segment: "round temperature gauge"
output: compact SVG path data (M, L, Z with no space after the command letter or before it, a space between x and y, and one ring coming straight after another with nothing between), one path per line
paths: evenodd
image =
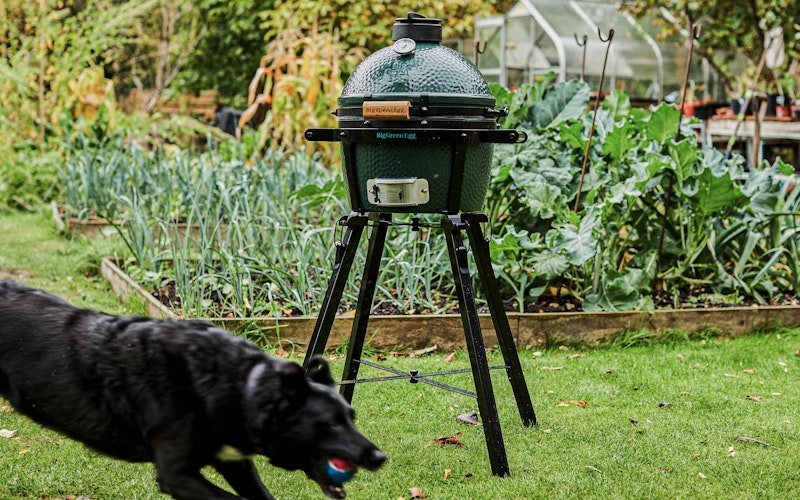
M392 47L394 51L400 55L405 55L409 54L414 51L416 47L416 43L413 39L409 38L401 38L396 40Z

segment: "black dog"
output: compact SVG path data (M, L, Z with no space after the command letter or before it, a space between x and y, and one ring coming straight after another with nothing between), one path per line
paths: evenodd
M0 392L18 411L43 424L112 457L137 462L155 462L160 488L175 498L191 500L237 498L207 481L199 471L205 464L214 466L238 494L251 500L272 499L248 456L259 454L268 457L273 465L290 470L303 470L331 498L345 498L345 491L328 477L328 461L333 458L347 461L354 466L376 471L387 457L353 426L354 411L337 393L326 361L315 357L306 375L298 364L269 357L256 346L202 320L170 321L131 316L119 317L75 307L60 298L9 280L0 281Z

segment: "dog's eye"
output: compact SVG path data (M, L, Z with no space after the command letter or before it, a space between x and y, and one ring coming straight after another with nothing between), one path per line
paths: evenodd
M347 427L347 423L345 419L345 417L340 415L332 420L331 425L332 430L336 431L340 431Z

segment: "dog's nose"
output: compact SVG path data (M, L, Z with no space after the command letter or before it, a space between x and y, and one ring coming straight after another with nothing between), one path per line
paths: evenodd
M366 454L364 463L369 465L367 466L373 470L377 470L385 462L387 458L386 454L379 449L375 448Z

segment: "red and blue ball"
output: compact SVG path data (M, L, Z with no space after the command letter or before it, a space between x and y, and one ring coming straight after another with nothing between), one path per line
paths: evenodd
M352 479L358 469L350 462L344 459L334 457L329 460L327 466L328 475L333 484L340 485Z

